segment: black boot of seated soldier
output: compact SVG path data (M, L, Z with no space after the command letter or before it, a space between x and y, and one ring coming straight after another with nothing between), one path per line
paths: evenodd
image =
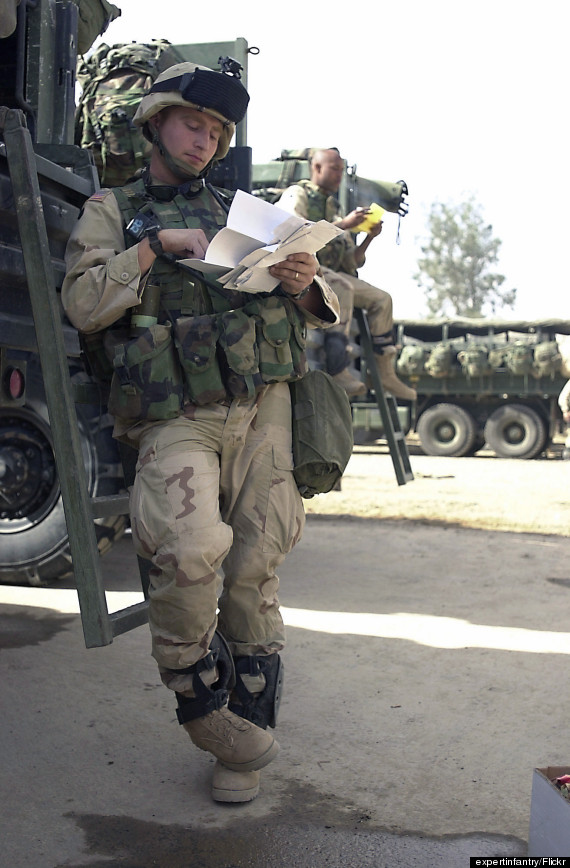
M208 655L184 671L193 675L192 686L194 696L190 698L177 692L178 707L177 714L179 722L188 733L195 746L211 753L227 768L233 771L244 772L254 771L262 768L274 759L279 750L278 744L271 735L251 722L240 717L228 709L228 691L233 685L233 668L231 656L222 637L216 633ZM201 674L216 669L218 677L210 687L205 684Z
M275 729L284 680L284 667L278 653L264 656L258 655L234 657L235 675L235 686L230 695L229 709L238 715L265 729L269 726Z

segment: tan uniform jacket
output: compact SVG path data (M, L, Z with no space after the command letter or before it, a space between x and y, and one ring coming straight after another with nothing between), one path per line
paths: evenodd
M139 304L147 276L141 274L138 262L137 244L125 249L125 245L122 216L115 197L110 190L102 190L86 202L83 213L71 234L66 251L67 273L62 286L62 303L70 320L77 329L85 333L96 332L109 327L130 308ZM310 327L325 327L339 323L339 308L336 296L323 278L318 277L314 280L318 284L328 315L326 319L320 319L299 306Z

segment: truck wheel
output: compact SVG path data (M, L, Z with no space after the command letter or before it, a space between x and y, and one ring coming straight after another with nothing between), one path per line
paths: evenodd
M34 356L27 364L26 406L0 409L0 581L15 584L38 584L43 581L63 578L72 572L67 532L40 369ZM78 405L77 410L84 464L87 474L89 491L92 496L115 494L125 489L116 441L112 439L112 418L108 415L100 416L98 406ZM104 555L123 534L128 520L123 515L95 520L99 552ZM84 373L74 370L74 378L85 378Z
M485 446L485 437L481 434L477 433L475 440L473 444L469 450L465 454L465 456L473 456Z
M461 457L469 454L476 442L477 436L477 429L475 421L469 412L456 404L440 403L428 408L421 416L417 425L417 431L420 438L422 448L426 454L436 456Z
M539 455L545 447L547 439L547 426L541 417L533 408L516 404L506 404L495 410L488 419L484 430L486 441L498 457L507 458L533 459Z

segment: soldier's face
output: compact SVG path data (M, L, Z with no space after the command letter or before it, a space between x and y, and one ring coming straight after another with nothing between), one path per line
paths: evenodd
M342 180L344 168L344 161L335 151L325 151L315 167L315 182L320 188L329 193L336 193L340 186Z
M193 168L199 173L211 160L216 152L223 129L221 122L207 113L190 108L175 106L160 112L154 119L157 128L163 145L173 158L180 160Z

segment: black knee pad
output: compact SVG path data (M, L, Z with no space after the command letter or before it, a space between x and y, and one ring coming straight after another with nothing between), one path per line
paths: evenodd
M344 333L336 331L326 331L324 336L325 356L326 370L332 377L339 373L347 367L350 361L348 354L348 338Z
M265 729L269 726L275 729L282 692L284 677L284 667L278 653L265 656L254 655L234 658L236 683L230 699L229 707L231 711ZM265 688L261 693L253 694L245 686L242 676L247 675L257 676L261 674L265 675Z
M228 701L230 691L235 687L235 673L233 660L226 641L217 630L213 637L208 654L193 665L183 670L178 670L179 674L184 673L193 674L192 682L195 698L188 698L176 692L178 707L176 713L180 724L199 718L226 705ZM217 668L218 677L211 687L206 685L200 676L200 672Z

